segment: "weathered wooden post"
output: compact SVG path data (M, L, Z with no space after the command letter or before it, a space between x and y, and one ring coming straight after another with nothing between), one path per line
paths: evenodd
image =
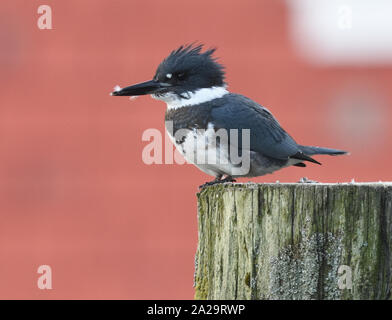
M355 183L335 184L309 183L278 184L229 184L217 185L204 188L198 196L198 210L199 240L195 263L195 299L391 299L392 277L392 183Z

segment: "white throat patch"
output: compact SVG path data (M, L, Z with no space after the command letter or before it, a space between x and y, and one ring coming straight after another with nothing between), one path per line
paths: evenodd
M229 93L226 87L212 87L210 88L203 88L198 90L194 92L186 92L183 94L185 97L189 97L188 99L179 97L176 94L168 93L160 96L150 95L155 99L161 100L167 103L167 109L176 109L181 107L185 107L191 106L210 101L215 99L220 98Z

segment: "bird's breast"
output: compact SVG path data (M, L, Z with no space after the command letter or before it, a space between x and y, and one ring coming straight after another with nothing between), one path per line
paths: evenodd
M211 107L208 105L200 105L196 106L191 106L183 107L175 109L167 109L165 116L166 127L168 127L167 123L170 123L172 126L174 134L177 130L184 129L192 130L195 129L207 129L210 119L211 111Z

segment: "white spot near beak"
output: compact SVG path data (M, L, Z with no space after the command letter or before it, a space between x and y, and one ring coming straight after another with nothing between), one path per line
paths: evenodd
M118 85L116 85L113 90L115 92L117 92L121 90L121 87ZM113 95L111 91L110 95L112 96Z
M130 95L129 100L134 100L139 97L137 96L131 96Z
M172 74L171 73L167 73L169 74L166 74L166 78L171 79L172 78Z

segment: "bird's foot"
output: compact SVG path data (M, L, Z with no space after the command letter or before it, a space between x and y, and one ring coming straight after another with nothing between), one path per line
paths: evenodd
M227 176L227 177L221 180L220 179L220 183L231 182L236 182L236 180L231 176Z
M204 188L204 187L213 185L218 184L229 182L236 182L236 181L233 177L229 176L228 176L223 179L221 179L221 176L216 178L213 181L207 182L202 185L199 186L200 189Z

